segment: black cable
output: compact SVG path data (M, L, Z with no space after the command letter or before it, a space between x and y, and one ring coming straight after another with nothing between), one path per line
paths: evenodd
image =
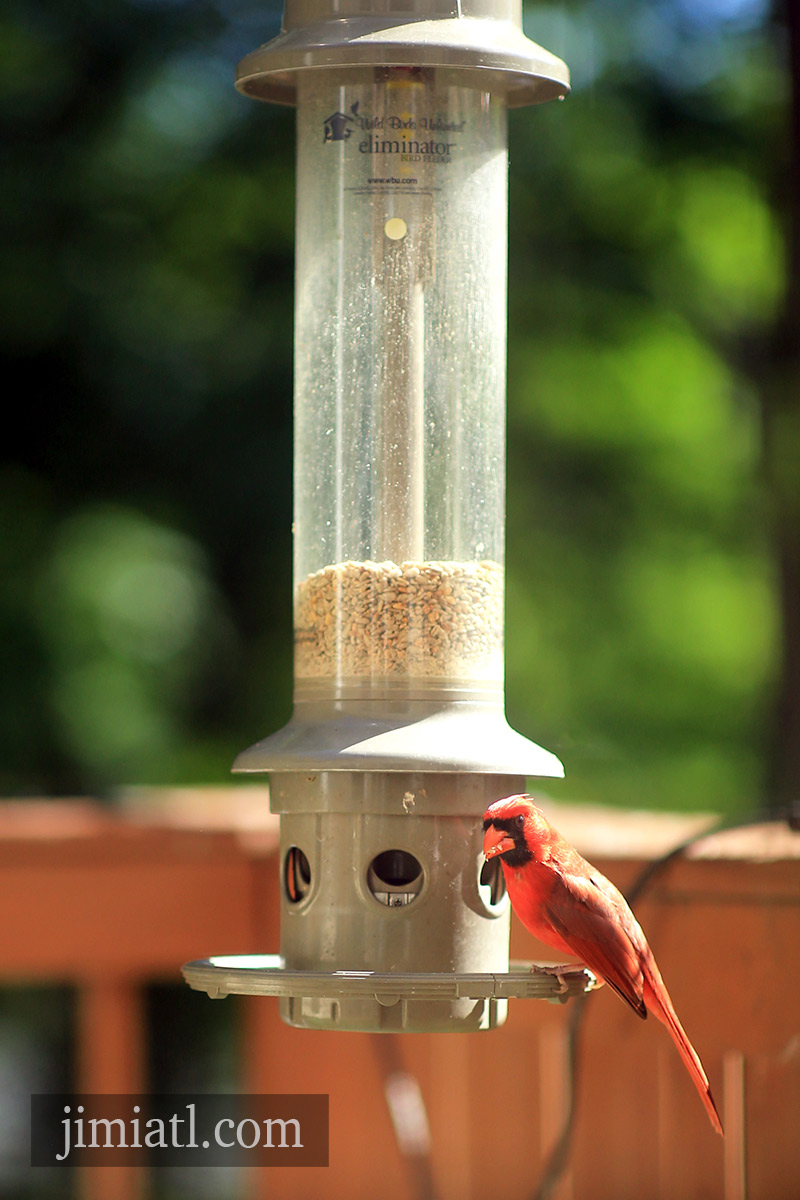
M577 1114L576 1092L580 1063L580 1053L581 1035L589 993L584 993L571 1000L567 1029L568 1072L570 1081L569 1101L563 1127L558 1139L548 1158L547 1162L532 1200L548 1200L557 1186L568 1166Z
M391 1119L397 1147L410 1173L415 1200L438 1200L432 1165L430 1138L426 1108L417 1079L405 1067L400 1048L398 1035L385 1033L372 1034L371 1041L379 1066L384 1088L384 1094Z
M549 1200L569 1165L576 1122L580 1058L580 1041L587 1005L588 995L584 994L571 1002L574 1007L570 1010L567 1033L567 1048L570 1085L568 1106L561 1133L546 1162L531 1200ZM646 865L637 876L626 893L626 899L631 907L674 860L682 856L694 845L712 836L735 829L749 828L759 824L785 822L791 829L796 828L797 810L796 805L779 810L759 810L747 817L724 818L714 825L689 837Z

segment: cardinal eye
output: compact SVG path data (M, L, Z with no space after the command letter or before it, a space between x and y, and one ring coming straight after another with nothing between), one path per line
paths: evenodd
M524 825L524 815L520 814L515 819L516 825L521 829Z

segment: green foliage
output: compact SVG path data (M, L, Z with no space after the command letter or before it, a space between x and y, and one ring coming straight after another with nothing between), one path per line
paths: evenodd
M6 232L0 288L5 314L1 336L20 420L0 478L4 591L0 603L5 663L0 715L4 791L102 790L126 782L224 780L234 753L287 719L291 689L291 378L294 172L292 114L244 100L230 86L234 62L277 30L279 13L244 3L47 2L7 10L0 24L0 110L9 154L1 204ZM721 808L754 804L760 792L764 714L780 639L761 480L757 349L781 305L783 247L773 194L781 160L786 88L776 36L757 0L596 0L527 10L526 32L573 63L575 90L566 103L512 113L509 375L508 708L515 725L564 757L568 774L563 794L609 802Z
M594 81L556 109L514 116L512 144L512 245L522 240L525 253L512 255L509 408L508 696L511 719L564 757L568 775L559 793L615 803L718 808L752 807L760 803L762 739L780 632L760 473L760 418L752 349L774 321L783 293L781 232L770 194L781 135L782 84L769 31L752 8L749 21L726 21L709 7L690 14L678 5L571 6L567 36L594 50L583 65ZM661 46L641 33L653 21L664 37ZM748 105L730 93L732 76L749 95Z

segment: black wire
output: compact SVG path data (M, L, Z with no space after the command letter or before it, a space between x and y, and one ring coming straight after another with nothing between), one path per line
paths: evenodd
M581 1035L589 994L585 993L576 997L571 1001L567 1027L567 1049L570 1086L568 1106L561 1134L549 1156L547 1163L532 1200L548 1200L557 1186L568 1166L577 1114L576 1092L580 1063Z
M588 995L584 994L572 1001L567 1028L567 1052L570 1083L568 1107L560 1135L547 1160L530 1200L549 1200L569 1165L576 1123L580 1061L580 1042L587 1006ZM758 824L785 822L792 829L797 828L797 806L788 806L784 809L757 810L746 818L740 817L724 818L712 826L694 834L647 864L637 876L626 893L627 902L632 906L674 860L682 856L694 845L712 836L735 829L749 828Z
M429 1147L412 1152L405 1150L397 1137L397 1130L393 1116L392 1123L399 1152L408 1169L415 1200L438 1200L430 1151ZM386 1096L387 1084L394 1075L411 1075L405 1066L397 1034L377 1033L371 1036L371 1044L378 1062Z

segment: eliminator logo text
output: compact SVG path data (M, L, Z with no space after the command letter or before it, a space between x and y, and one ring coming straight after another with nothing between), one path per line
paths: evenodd
M464 131L466 121L448 122L438 114L428 117L371 116L359 113L359 101L351 106L349 113L333 112L324 122L324 142L349 140L356 131L365 134L357 142L359 153L367 155L399 156L400 161L430 161L447 162L458 143L454 139Z

